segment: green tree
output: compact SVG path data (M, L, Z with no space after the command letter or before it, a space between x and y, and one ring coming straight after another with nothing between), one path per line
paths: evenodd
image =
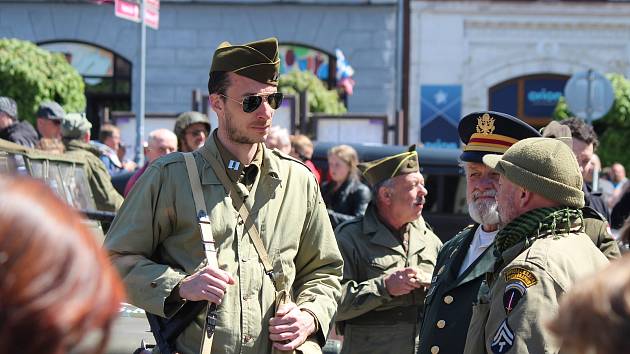
M14 39L0 39L0 96L9 96L17 101L20 118L34 123L37 109L40 103L45 100L54 100L63 106L66 111L73 112L82 112L85 108L86 100L84 94L84 83L80 74L68 63L63 54L50 52L43 49L30 42Z
M630 81L620 74L607 74L606 77L611 81L615 94L615 101L611 109L606 115L592 123L595 130L598 134L600 145L597 151L603 166L608 166L615 162L620 162L628 169L630 166L630 155L628 152L628 136L630 136ZM564 97L561 97L554 111L554 119L561 120L573 116L568 108Z
M346 109L335 90L328 90L320 79L311 72L303 71L294 71L280 76L279 85L279 91L288 94L298 96L299 92L308 92L309 111L314 113L341 114L346 112Z

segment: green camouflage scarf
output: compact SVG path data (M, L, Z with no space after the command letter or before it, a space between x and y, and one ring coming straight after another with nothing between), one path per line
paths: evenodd
M566 234L572 231L577 231L583 229L583 219L582 212L578 209L563 207L557 207L553 208L538 208L521 215L500 230L496 237L494 254L498 259L504 251L517 244L524 241L524 249L528 248L532 242L539 238L546 237L550 235Z

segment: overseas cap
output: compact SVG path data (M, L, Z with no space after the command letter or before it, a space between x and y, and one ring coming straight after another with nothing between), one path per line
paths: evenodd
M241 45L233 45L228 42L221 43L214 53L210 73L218 71L227 72L232 72L250 78L259 82L276 86L278 85L279 68L280 64L277 38L270 38Z
M560 140L548 138L529 138L517 142L502 155L487 154L483 158L483 162L490 167L504 176L513 183L569 207L580 208L584 207L584 195L582 191L582 177L576 160L570 147Z
M181 139L187 127L193 124L198 123L202 123L206 125L209 132L211 127L210 125L209 118L204 114L199 112L191 111L182 113L178 116L175 123L174 130L175 135Z
M84 113L68 113L62 121L61 125L61 129L63 138L70 139L78 139L80 138L91 129L92 125L86 117Z
M52 101L43 101L40 105L36 115L39 118L45 118L45 119L61 121L65 116L65 112L63 108L56 102Z
M410 173L419 172L419 167L418 156L415 145L411 145L407 152L402 153L373 161L359 164L358 167L367 181L372 186L374 186L381 182L394 177Z
M554 138L562 141L570 147L574 146L573 145L572 140L572 133L570 127L566 125L561 124L556 121L552 121L542 129L542 133L543 137Z
M5 113L10 116L15 121L18 117L18 108L16 103L12 98L4 96L0 97L0 111Z
M476 162L481 163L484 155L489 154L502 154L511 146L519 140L532 137L541 137L540 133L528 124L517 118L505 113L490 111L481 111L468 114L461 119L458 126L458 130L460 138L465 145L462 153L460 157L461 161Z

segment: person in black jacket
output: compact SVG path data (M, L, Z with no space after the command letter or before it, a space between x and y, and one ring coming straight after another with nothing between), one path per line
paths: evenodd
M0 139L4 139L30 148L35 148L38 141L38 135L32 125L25 121L18 121L18 108L16 102L11 98L2 96L4 97L0 97Z
M359 180L358 169L358 157L357 153L351 146L345 145L339 145L330 149L328 153L328 159L330 176L330 180L323 183L321 190L333 228L345 221L350 220L363 215L371 199L371 193L369 188Z

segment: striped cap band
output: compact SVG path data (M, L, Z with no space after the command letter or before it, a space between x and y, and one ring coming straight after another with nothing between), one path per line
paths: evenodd
M503 135L495 134L473 133L470 138L467 145L462 149L465 151L479 151L486 152L503 153L511 146L519 140Z

